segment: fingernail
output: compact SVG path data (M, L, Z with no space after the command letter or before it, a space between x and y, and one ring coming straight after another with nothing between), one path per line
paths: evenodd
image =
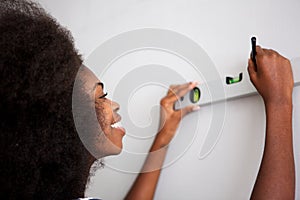
M200 106L195 106L195 108L194 106L192 110L195 111L200 110Z

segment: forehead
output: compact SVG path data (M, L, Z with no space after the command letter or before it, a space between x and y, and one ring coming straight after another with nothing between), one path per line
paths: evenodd
M84 66L82 66L80 73L80 75L81 79L84 84L85 89L88 91L94 91L95 87L99 84L100 80L98 78L88 67Z
M89 99L94 99L96 94L96 96L101 96L103 93L103 87L98 87L100 82L100 86L102 84L98 78L93 72L92 70L91 70L87 67L82 65L77 75L77 76L79 79L78 84L75 84L75 91L77 86L79 90L79 91L84 92L86 96L87 94L89 97Z

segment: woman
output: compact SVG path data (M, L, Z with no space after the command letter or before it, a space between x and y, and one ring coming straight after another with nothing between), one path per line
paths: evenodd
M104 84L89 70L85 67L81 67L82 61L74 47L73 40L67 30L63 28L41 8L32 2L23 0L0 0L0 89L1 171L1 199L77 199L83 197L92 164L103 157L120 153L122 148L122 139L126 130L113 125L121 119L117 112L120 105L108 99L103 91ZM248 68L251 80L263 98L266 108L267 123L266 138L266 144L260 171L253 190L251 199L294 199L295 183L295 176L292 141L292 101L293 79L290 62L276 52L257 47L257 67L250 59ZM192 82L181 85L171 86L167 94L161 101L160 127L150 151L156 153L151 153L146 160L143 168L125 199L152 199L154 194L163 161L167 152L168 145L173 137L182 117L191 112L199 109L199 107L190 106L177 111L173 109L174 102L196 86L197 82ZM78 127L80 132L85 134L79 136L77 132ZM76 101L72 103L74 96ZM96 117L92 116L93 111Z
M120 154L122 147L122 139L125 133L125 129L111 126L122 118L117 114L120 105L106 98L103 88L104 84L86 67L81 67L82 61L74 47L72 38L69 32L63 28L41 8L36 4L29 1L19 0L2 0L0 4L1 12L0 16L1 42L1 78L0 92L1 126L1 197L9 199L74 199L83 197L89 177L90 168L94 162L106 156ZM167 146L172 138L182 117L199 108L191 106L178 111L173 111L173 105L178 96L182 96L192 89L197 83L193 82L182 85L172 86L167 95L161 101L162 110L161 115L161 127L150 150L159 152L148 157L143 170L148 172L140 174L128 195L128 198L148 199L153 197L161 166L165 157ZM84 109L76 110L76 105L73 101L74 110L72 112L72 100L74 96L80 103L84 102ZM85 133L84 138L76 132L78 127L82 127ZM91 113L96 111L97 124L92 120ZM73 88L74 82L80 84L78 86ZM75 126L74 119L77 124L83 126ZM89 146L84 146L87 141ZM79 82L75 82L77 76Z

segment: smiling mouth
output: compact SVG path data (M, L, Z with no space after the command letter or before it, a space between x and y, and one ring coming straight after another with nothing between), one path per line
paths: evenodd
M111 124L111 128L120 130L120 132L121 130L123 134L125 134L125 130L122 126L119 120L118 122L117 122L113 124Z
M114 128L120 128L121 126L120 120L119 122L117 122L113 124L111 124L111 127Z

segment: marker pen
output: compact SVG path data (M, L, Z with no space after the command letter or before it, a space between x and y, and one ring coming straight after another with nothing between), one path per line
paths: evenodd
M257 55L256 50L256 37L252 37L251 40L252 50L251 55L251 59L254 63L255 67L257 67L256 58L256 53Z

